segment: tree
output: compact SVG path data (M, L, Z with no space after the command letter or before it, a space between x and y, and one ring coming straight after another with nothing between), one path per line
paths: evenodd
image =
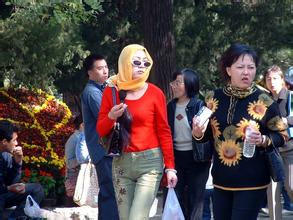
M147 1L142 1L143 16L144 38L145 45L152 57L154 61L152 72L150 76L150 80L154 83L158 85L164 92L169 99L170 97L170 93L169 84L171 76L175 69L175 40L173 34L173 24L172 20L173 12L173 0L156 1L158 0L149 0Z
M24 85L27 87L38 87L46 90L50 90L54 84L55 79L63 74L60 67L66 65L73 69L80 69L82 58L86 56L88 52L84 50L84 46L79 29L81 24L91 17L94 13L102 11L98 1L87 0L83 5L80 1L57 3L35 3L35 1L25 1L24 3L17 1L13 1L13 10L10 17L0 20L0 48L1 52L0 61L0 75L4 78L9 79L12 86L17 86ZM77 62L73 62L74 57L78 57Z

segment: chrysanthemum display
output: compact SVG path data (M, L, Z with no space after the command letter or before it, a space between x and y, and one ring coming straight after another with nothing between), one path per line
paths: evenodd
M18 139L19 145L23 147L24 157L24 168L23 177L24 181L39 182L43 185L47 195L51 193L62 193L63 189L64 169L65 164L64 155L64 146L67 139L74 130L71 118L71 113L66 104L40 90L33 91L26 89L0 88L0 119L5 119L10 121L19 126Z

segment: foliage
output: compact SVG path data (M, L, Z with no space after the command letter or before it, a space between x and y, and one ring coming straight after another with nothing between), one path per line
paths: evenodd
M60 92L70 92L76 95L80 93L86 79L86 75L81 68L84 57L90 52L100 53L107 57L108 64L112 73L117 72L117 59L122 48L128 43L145 43L143 32L143 17L154 16L152 13L146 14L143 9L141 0L96 1L92 0L80 1L76 0L70 1L40 1L26 0L28 1L12 1L11 16L7 17L7 13L2 13L0 20L0 76L10 78L13 85L20 85L35 86L50 90L53 83ZM219 58L225 49L233 42L239 42L249 44L258 51L262 58L262 63L258 70L260 74L268 65L277 64L285 70L292 65L292 6L290 0L274 1L269 2L258 0L250 1L246 0L234 1L196 0L198 1L182 0L173 2L173 20L175 33L176 63L177 68L189 67L200 71L202 89L210 89L220 86L223 82L218 71L217 64ZM170 76L161 76L159 71L153 78L167 78ZM154 60L163 59L169 54L164 54ZM152 33L155 37L158 33Z
M23 147L24 155L23 162L24 172L23 181L34 182L40 182L45 188L46 195L51 194L62 193L65 167L64 152L64 146L67 139L74 130L71 113L67 106L62 102L58 100L54 97L40 90L17 89L11 88L0 88L0 119L5 119L14 123L19 126L18 139L19 145Z
M292 46L292 15L290 1L282 1L282 5L277 2L265 3L261 1L251 4L245 3L248 1L237 1L238 3L228 3L225 1L203 1L207 3L199 6L190 1L186 0L181 2L174 2L175 13L174 16L177 53L177 64L182 67L192 67L200 72L202 85L204 89L211 89L220 86L223 82L217 69L217 63L220 56L229 45L234 42L238 42L248 44L255 48L262 57L263 62L259 69L260 72L269 65L276 64L281 65L285 70L290 66L293 59Z
M63 74L59 67L63 65L69 65L71 69L81 69L81 60L89 53L84 48L84 46L79 29L81 24L98 12L102 10L99 1L87 0L85 5L77 1L69 1L57 3L53 3L43 1L47 3L35 3L35 1L13 1L12 13L10 17L0 20L0 48L1 52L0 61L0 72L1 78L9 78L11 86L25 85L31 87L36 87L48 90L53 84L55 78ZM73 62L73 58L77 57L79 58L77 62Z

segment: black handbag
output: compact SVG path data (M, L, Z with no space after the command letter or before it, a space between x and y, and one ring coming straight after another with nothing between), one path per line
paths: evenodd
M209 141L202 143L200 143L193 141L193 155L194 161L199 162L204 162L211 161L213 153L213 142Z
M274 182L279 182L284 181L285 177L285 173L284 168L283 161L278 149L278 148L275 147L273 142L272 140L272 145L267 149L265 151L265 155L268 165L271 177L272 178Z
M112 157L121 156L122 152L121 133L120 126L119 122L116 122L109 135L105 137L101 138L101 142L102 146L106 149L107 154ZM117 105L116 104L116 94L115 87L111 87L112 89L113 106Z

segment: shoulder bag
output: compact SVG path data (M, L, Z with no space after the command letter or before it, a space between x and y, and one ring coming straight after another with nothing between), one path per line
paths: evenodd
M285 177L285 174L283 162L282 158L279 152L278 148L275 147L274 144L273 140L271 138L272 144L268 149L265 149L265 155L268 165L271 177L272 178L274 182L279 182L284 181Z
M89 206L94 207L94 208L98 206L97 201L99 190L98 180L95 167L91 162L81 164L80 169L77 180L76 185L74 196L73 198L74 202L80 206L85 206L85 205Z
M109 135L100 139L100 141L101 145L105 148L108 154L108 156L114 157L116 156L120 156L122 153L121 135L120 128L120 124L117 122L115 122L114 126L111 131ZM112 91L113 106L117 105L116 104L116 91L115 87L111 87Z

